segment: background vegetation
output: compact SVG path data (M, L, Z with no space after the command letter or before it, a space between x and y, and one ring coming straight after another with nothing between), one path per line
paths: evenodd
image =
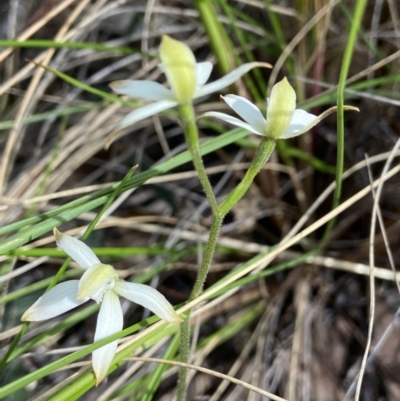
M186 149L176 111L170 110L125 129L107 151L103 145L122 117L141 103L113 95L107 84L120 78L166 80L157 68L159 39L163 33L188 43L198 61L209 60L215 64L211 81L247 61L269 61L274 69L252 71L228 90L258 103L261 110L272 84L286 75L296 90L299 107L317 114L338 103L339 111L301 137L282 142L251 188L225 220L205 292L194 304L192 364L210 371L191 370L188 400L267 400L258 391L263 389L287 400L399 400L399 292L396 269L399 259L399 194L398 163L400 55L400 8L396 0L289 0L187 1L85 0L11 0L0 3L0 147L1 360L0 397L11 400L173 400L176 388L177 366L134 357L177 360L179 328L160 323L132 303L125 303L125 330L118 334L122 342L110 375L97 389L89 366L97 307L94 303L40 324L20 324L21 315L53 281L81 276L73 262L67 270L66 256L55 247L52 229L56 226L71 235L83 234L102 261L112 263L123 278L156 286L174 305L184 303L190 294L211 220L209 208ZM214 121L199 119L205 164L217 196L220 200L245 172L260 139ZM216 94L197 104L197 115L210 110L229 111ZM360 393L355 395L356 381L371 340ZM342 103L359 107L360 113L343 113ZM217 377L219 372L241 381L237 384ZM371 182L382 177L381 186L371 191ZM133 165L139 165L132 178L126 177Z

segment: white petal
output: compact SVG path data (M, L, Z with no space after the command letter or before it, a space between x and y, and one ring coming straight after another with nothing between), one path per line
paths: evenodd
M137 80L121 80L110 83L112 90L119 94L129 96L133 98L139 98L153 101L168 100L174 100L174 96L171 90L168 89L159 83L153 81Z
M55 227L53 231L56 239L57 246L65 252L77 263L84 269L88 269L92 266L100 263L99 259L87 245L81 241L75 238L68 235L62 233L56 229Z
M37 300L24 314L21 319L23 321L41 321L49 319L68 311L82 304L88 300L88 298L78 300L77 297L79 280L71 280L56 285Z
M177 105L177 101L167 100L163 100L158 102L149 104L138 108L131 112L122 119L118 124L118 128L123 128L133 124L144 119L156 114L160 112L171 108Z
M297 136L302 134L306 132L325 118L337 110L336 106L330 108L318 116L315 116L302 110L296 110L295 113L297 114L296 121L302 121L307 123L298 131L294 132L288 129L280 139L285 139ZM344 105L343 108L344 111L359 111L359 109L352 106L348 106ZM292 127L293 118L290 125Z
M104 298L98 315L96 330L94 338L94 341L98 341L107 337L121 330L123 326L123 314L119 299L113 290L109 290L104 294ZM94 351L92 355L92 361L93 367L96 377L96 385L98 385L106 375L113 359L118 345L118 340L116 340Z
M303 110L298 109L294 111L292 119L289 125L280 139L285 139L294 137L299 135L305 132L303 129L309 126L308 130L318 122L318 117Z
M200 87L204 85L206 83L210 76L213 68L213 63L207 61L205 62L196 63L196 73L197 85Z
M198 118L207 117L214 117L222 120L238 127L243 128L255 134L264 136L264 131L260 131L256 129L256 128L249 124L244 122L243 121L231 116L224 113L216 112L207 112L203 114Z
M147 285L127 282L120 279L115 285L114 290L116 293L131 301L140 305L148 309L158 316L161 319L171 323L177 323L183 321L174 310L172 306L160 292L153 288Z
M261 112L255 105L248 100L243 97L235 95L228 95L226 96L221 96L222 99L241 117L249 124L253 127L259 132L265 133L266 127L266 121Z
M138 108L134 110L124 117L118 124L116 129L107 137L105 145L104 146L107 150L110 146L116 139L119 135L119 130L126 127L134 124L140 121L158 113L165 110L172 108L178 104L176 101L164 100L158 102L149 104Z
M246 73L252 69L258 67L263 67L272 68L271 64L259 62L252 62L250 63L246 63L237 68L228 74L217 80L198 89L195 98L201 97L220 90L230 85Z

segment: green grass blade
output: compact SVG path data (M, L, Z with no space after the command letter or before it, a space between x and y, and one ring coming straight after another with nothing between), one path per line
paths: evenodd
M139 50L128 47L118 46L110 46L98 43L88 42L58 42L50 40L40 39L31 39L22 41L14 40L6 40L2 39L4 40L0 40L0 47L11 48L39 48L70 49L80 50L81 49L88 49L97 51L108 52L113 52L128 55L136 53L141 53Z
M26 227L23 231L17 233L1 241L0 242L0 255L27 243L51 230L55 227L61 224L69 221L84 213L104 204L108 198L108 194L115 190L117 183L110 188L96 192L69 203L49 212L0 228L0 235ZM189 153L186 151L155 167L139 174L129 180L123 189L124 191L142 184L150 178L163 174L191 160ZM239 128L207 141L201 145L201 154L205 155L237 141L247 136L247 132ZM33 226L29 227L26 226L33 224Z
M352 20L340 71L337 93L337 130L337 152L336 175L336 186L333 197L332 208L333 210L339 205L342 191L342 179L344 168L344 153L345 149L344 130L344 112L343 108L344 104L344 93L348 74L357 38L358 33L361 28L362 20L367 2L366 0L357 0L354 13L354 16ZM331 231L335 225L336 219L332 219L327 225L325 232L321 241L320 248L324 248L329 237Z

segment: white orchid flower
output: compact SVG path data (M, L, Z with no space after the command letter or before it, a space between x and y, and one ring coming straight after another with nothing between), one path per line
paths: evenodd
M296 93L286 78L273 86L270 97L267 101L266 119L256 106L246 99L240 96L230 94L221 97L244 121L229 115L218 112L206 112L200 117L215 117L238 127L243 128L255 134L263 136L274 140L291 138L302 134L306 132L326 117L336 111L337 107L333 107L318 116L312 114L300 109L296 109ZM344 106L345 110L358 110L357 108L350 106Z
M178 323L182 321L171 305L162 294L155 289L147 285L127 282L118 278L118 274L112 266L103 264L86 244L77 239L60 232L55 228L54 233L58 247L65 251L73 260L86 270L80 280L72 280L58 284L37 300L22 316L21 321L40 321L52 318L70 310L92 299L101 305L97 321L94 341L99 341L123 329L123 313L118 296L121 296L150 310L161 319L171 323ZM116 340L94 351L92 357L93 370L96 376L96 386L105 377L115 354L118 343Z
M112 82L110 86L116 93L155 102L136 109L130 113L120 121L117 128L123 128L157 113L205 96L229 86L246 73L256 67L271 67L269 63L253 62L244 64L223 77L206 85L213 67L211 62L205 62L197 63L193 54L189 47L181 42L164 35L159 49L161 62L160 67L167 77L171 90L154 81L134 80L124 80Z

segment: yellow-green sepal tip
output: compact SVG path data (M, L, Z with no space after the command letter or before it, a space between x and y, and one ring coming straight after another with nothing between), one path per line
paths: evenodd
M196 60L190 48L185 44L172 38L167 35L163 35L159 51L161 60L169 83L177 101L180 105L189 102L194 98L197 86L196 77Z

